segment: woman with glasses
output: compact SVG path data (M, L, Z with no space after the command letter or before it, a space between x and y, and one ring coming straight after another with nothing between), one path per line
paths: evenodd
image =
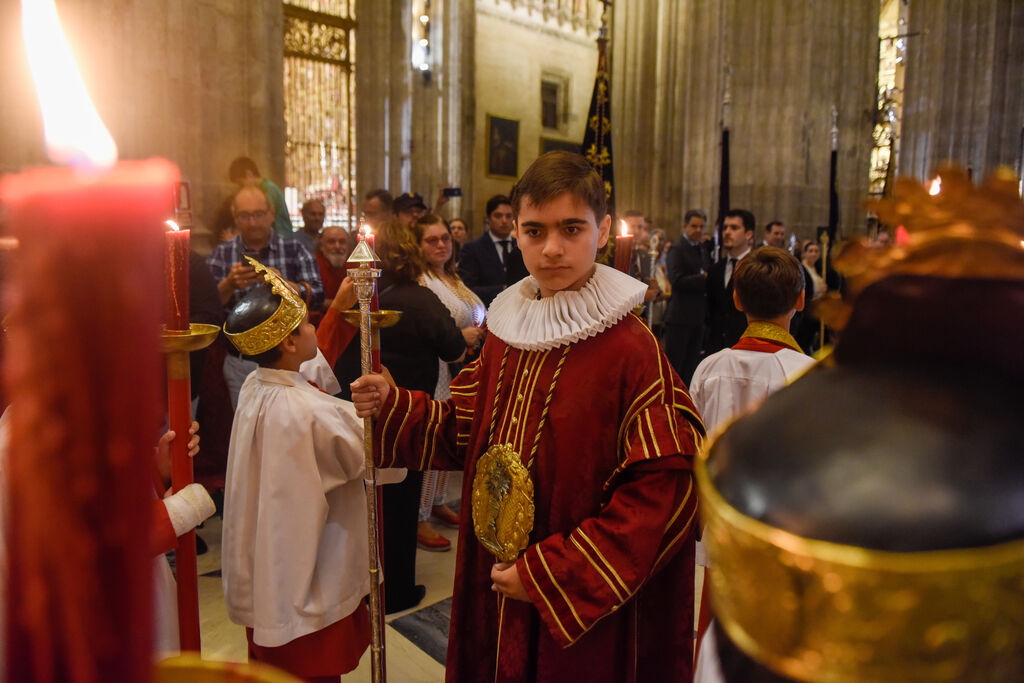
M453 234L443 219L433 214L426 214L414 223L413 232L418 242L427 268L419 278L419 283L433 291L450 313L451 317L462 332L468 349L473 350L481 344L484 334L482 327L487 311L480 299L462 282L456 270L453 246ZM447 490L447 472L432 470L424 472L421 497L417 541L419 548L430 551L448 551L452 544L432 527L429 520L432 516L447 527L459 528L459 516L445 505ZM438 401L450 398L449 385L456 369L439 359L439 374L434 396Z

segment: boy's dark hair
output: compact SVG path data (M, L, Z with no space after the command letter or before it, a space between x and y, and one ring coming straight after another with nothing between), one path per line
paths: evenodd
M509 197L499 194L491 197L487 202L485 206L485 215L489 217L500 205L506 204L511 205L512 203Z
M255 162L250 158L242 156L235 159L230 163L228 175L231 181L237 183L241 181L245 176L247 171L252 172L255 176L262 177Z
M773 220L766 224L764 231L766 235L770 233L775 225L784 225L781 221L777 220Z
M389 211L393 211L394 200L391 194L385 189L379 188L367 192L364 198L365 200L378 199L385 210Z
M603 180L583 156L567 151L558 150L543 154L532 163L512 188L511 203L514 213L518 215L523 199L528 196L534 206L540 206L567 192L573 195L588 205L593 212L597 223L601 222L607 213L607 199Z
M755 231L756 222L753 214L747 210L741 209L733 209L726 212L723 218L729 218L738 217L742 220L744 227L744 231L752 233Z
M793 309L805 283L803 267L794 256L782 249L765 246L756 249L738 262L733 280L734 289L745 314L756 319L771 319L787 313Z

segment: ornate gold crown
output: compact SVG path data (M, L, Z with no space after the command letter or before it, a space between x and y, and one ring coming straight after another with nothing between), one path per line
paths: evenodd
M1018 179L1011 169L1000 168L991 175L981 187L976 187L963 170L948 165L938 170L942 190L933 196L919 181L908 178L897 179L892 198L869 202L867 208L876 212L881 223L905 229L890 248L873 248L860 240L845 243L833 266L847 278L847 294L845 300L835 293L816 305L814 313L834 329L843 329L848 321L853 301L870 284L894 274L914 274L953 278L1024 279L1024 204L1018 194Z
M712 566L709 570L715 615L731 640L749 656L779 674L798 680L837 683L916 681L934 683L969 680L1018 680L1024 667L1024 539L984 548L893 553L804 538L748 517L725 501L710 481L705 456L695 465L706 541Z
M248 330L237 333L230 333L225 330L225 334L235 347L244 355L254 356L274 348L298 327L307 314L307 308L305 302L299 296L286 282L273 271L249 256L244 256L258 272L263 273L264 279L271 287L272 292L282 298L279 306L271 317Z

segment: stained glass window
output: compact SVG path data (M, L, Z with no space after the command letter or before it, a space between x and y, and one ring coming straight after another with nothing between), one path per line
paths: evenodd
M317 198L327 207L325 225L343 225L350 229L355 225L357 206L355 182L355 18L355 0L290 0L284 3L284 108L286 127L286 197L295 223L300 225L299 207L308 199Z

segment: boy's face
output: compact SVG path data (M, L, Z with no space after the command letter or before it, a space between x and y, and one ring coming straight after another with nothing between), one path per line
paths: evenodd
M559 291L580 289L593 273L596 251L607 243L611 221L610 215L603 216L599 225L591 208L577 196L567 192L540 206L535 206L528 195L522 198L515 227L517 241L527 269L539 283L541 296L549 296Z

